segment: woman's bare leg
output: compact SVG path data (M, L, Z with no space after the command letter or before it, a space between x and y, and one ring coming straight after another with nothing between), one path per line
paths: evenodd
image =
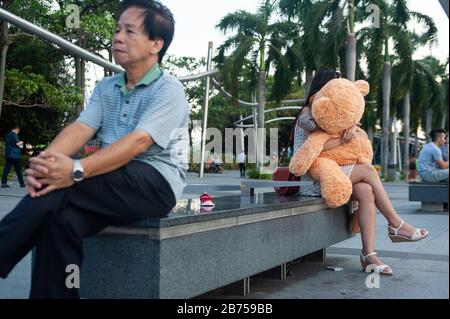
M354 185L362 182L370 185L372 188L375 195L375 202L376 206L385 217L391 227L397 227L400 225L402 220L394 208L387 194L376 170L369 164L356 164L350 177L351 180ZM405 225L400 229L399 234L410 236L415 232L415 228L405 223ZM422 233L427 232L423 228Z
M361 236L363 249L363 254L366 255L375 251L376 220L376 215L375 198L372 187L368 184L363 182L354 184L353 187L352 199L359 202L359 223L361 231ZM366 260L371 264L380 265L385 264L375 255L370 257Z

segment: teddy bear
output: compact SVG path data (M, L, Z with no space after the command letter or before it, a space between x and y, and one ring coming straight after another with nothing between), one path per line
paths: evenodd
M359 164L371 164L373 156L373 151L371 143L367 135L354 138L349 142L323 152L324 145L329 139L340 138L345 130L354 126L361 120L365 107L364 97L369 93L369 84L365 81L361 80L353 82L343 78L330 80L317 94L314 98L311 108L312 115L320 129L310 134L307 140L295 154L291 160L289 167L290 172L296 176L301 176L309 172L312 178L320 183L322 196L329 207L339 207L349 202L352 192L352 183L349 177L342 172L340 165Z

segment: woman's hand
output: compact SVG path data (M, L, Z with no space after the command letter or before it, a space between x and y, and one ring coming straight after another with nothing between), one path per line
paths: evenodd
M359 126L354 126L350 128L346 130L345 130L341 137L341 142L342 144L347 143L353 139L354 138L358 136L357 133L359 128L357 127Z

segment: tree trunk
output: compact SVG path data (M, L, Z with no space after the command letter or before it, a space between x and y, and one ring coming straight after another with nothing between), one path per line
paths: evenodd
M442 121L440 127L448 131L448 111L449 110L445 109L442 119Z
M397 120L395 116L392 116L390 120L390 127L393 127L393 131L391 135L390 149L389 154L388 176L388 180L393 181L397 181L397 129L397 125L396 124Z
M347 32L347 36L346 55L345 59L346 65L346 75L347 79L351 81L355 81L356 65L356 40L354 28L355 26L355 7L354 0L348 0L348 9Z
M84 109L85 96L86 82L86 60L82 59L81 58L80 65L80 69L81 75L80 73L81 79L81 84L80 89L81 87L81 93L83 98L80 104L81 106L80 114Z
M78 89L80 94L83 94L82 90L81 67L81 59L78 57L74 57L75 63L75 84ZM76 106L75 114L75 118L79 115L82 109L82 102L81 104L77 105Z
M427 137L427 141L429 142L431 141L431 137L429 135L432 129L433 109L432 108L428 108L426 112L426 131L425 133Z
M264 135L265 119L265 73L264 69L259 71L258 88L258 138L257 161L257 170L260 171L264 165L265 145L265 133Z
M6 21L1 21L0 24L0 48L1 46L0 53L0 108L0 117L1 119L3 101L5 81L6 67L6 58L9 45L8 29L8 25Z
M313 78L313 70L306 70L305 83L305 97L306 99L308 95L311 87L311 85Z
M387 177L388 159L389 131L389 124L390 106L391 84L391 64L387 60L384 64L383 73L382 85L383 95L383 100L382 123L382 137L381 144L382 142L381 154L382 172L384 177Z
M113 56L112 47L111 47L107 49L108 54L108 58L109 62L113 63ZM108 70L109 69L104 68L104 77L113 76L112 71Z
M417 158L418 154L419 146L419 139L418 135L419 127L416 131L414 141L413 155Z
M194 128L194 123L192 117L189 117L189 124L188 128L189 140L189 150L190 150L189 154L190 154L188 159L189 163L194 163L192 159L195 158L194 153L193 143L192 136L192 132Z
M410 92L411 91L407 90L404 96L403 105L403 131L404 139L403 152L403 156L402 160L403 164L402 167L403 171L407 173L409 168L410 146L409 140L410 132Z
M346 59L346 75L347 79L351 81L355 81L356 63L356 38L354 33L347 35Z
M374 136L373 131L373 127L371 126L370 125L367 129L367 133L368 137L372 144L373 144L373 138Z
M80 58L76 57L75 58L75 67L76 81L76 85L79 89L79 91L82 96L82 100L79 105L76 106L76 111L75 118L77 118L84 108L85 86L86 88L85 77L86 61ZM78 45L83 48L84 44L83 39L81 33L79 33L78 36Z

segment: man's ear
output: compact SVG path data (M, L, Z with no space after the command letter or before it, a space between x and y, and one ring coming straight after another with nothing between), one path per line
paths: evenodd
M319 99L315 99L312 106L312 114L315 119L320 121L320 119L324 117L328 112L329 107L331 103L331 99L327 97L320 97Z
M159 54L159 53L162 49L164 45L164 40L161 38L155 38L157 39L153 40L152 41L151 53L155 55Z
M367 96L368 95L370 90L370 86L368 82L363 80L359 80L354 83L363 96Z

